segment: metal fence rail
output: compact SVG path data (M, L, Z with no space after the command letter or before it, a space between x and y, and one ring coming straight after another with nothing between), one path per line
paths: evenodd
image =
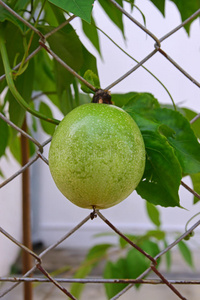
M200 284L200 280L190 281L192 280L168 280L156 267L158 259L168 251L175 247L181 241L192 232L200 225L200 219L177 239L155 257L151 257L148 253L146 253L122 233L112 224L97 210L95 210L57 241L38 255L18 241L0 226L0 232L11 241L19 247L31 255L35 260L35 265L25 275L18 277L4 277L0 278L0 282L13 282L13 285L8 289L0 294L0 298L2 298L18 285L24 282L50 282L58 288L71 299L77 299L61 284L74 282L85 283L100 283L130 283L127 287L111 299L118 299L122 295L136 283L147 284L165 284L179 299L187 299L178 290L174 285L185 284ZM53 278L43 266L42 259L48 252L54 249L83 226L87 222L91 222L96 216L104 222L118 235L125 239L128 243L146 256L151 263L150 267L136 279L125 280L121 279L71 279ZM108 85L105 89L109 90L123 80L149 60L158 52L176 68L183 73L185 77L198 87L200 87L200 83L189 74L166 53L162 47L161 43L175 33L192 20L200 15L200 9L181 24L159 39L149 30L136 20L113 0L108 0L137 26L155 41L155 45L151 52L126 73L116 80ZM0 4L14 16L36 33L40 37L38 48L27 57L26 61L30 60L43 48L56 60L65 68L95 92L95 87L89 83L72 69L60 58L55 54L46 42L46 39L64 26L71 22L76 16L71 16L68 20L44 36L40 31L33 26L14 11L2 1L0 0ZM18 127L2 114L0 112L0 117L27 139L34 143L37 149L35 156L33 157L15 173L0 184L0 188L8 184L16 177L24 172L28 168L38 160L41 159L44 163L48 164L48 160L43 154L45 146L52 140L49 139L42 143L34 138ZM183 187L200 199L200 195L193 190L182 181L181 183ZM152 270L159 279L143 279ZM39 269L43 277L34 277L34 270ZM193 123L200 117L200 113L190 122ZM0 81L5 79L5 75L1 75ZM20 65L19 63L16 67L17 69Z

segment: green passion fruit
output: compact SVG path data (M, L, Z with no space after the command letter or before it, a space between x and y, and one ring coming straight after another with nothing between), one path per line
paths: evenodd
M83 208L90 208L103 209L111 207L125 199L130 195L137 186L141 179L144 171L145 163L145 149L143 139L140 131L137 125L131 117L122 109L113 105L92 103L80 105L65 116L56 129L51 142L49 153L49 163L50 171L57 187L66 198L76 205Z

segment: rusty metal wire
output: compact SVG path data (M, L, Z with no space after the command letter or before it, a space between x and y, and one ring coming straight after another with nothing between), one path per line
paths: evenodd
M105 218L103 214L95 210L85 218L56 242L39 254L39 255L26 247L18 241L10 234L0 227L0 232L11 241L19 247L31 255L35 260L35 265L27 273L20 277L1 277L0 282L13 282L14 284L1 294L0 292L0 298L2 298L18 285L23 282L50 282L58 288L67 296L71 299L76 299L67 289L62 286L62 283L81 283L85 284L92 283L111 283L129 283L129 285L111 299L113 300L117 299L133 286L138 283L142 284L165 285L180 299L187 299L173 286L182 284L187 285L200 284L200 280L170 280L160 273L156 267L158 259L174 247L197 228L200 224L200 219L177 239L172 242L169 246L154 257L152 257L131 241L114 226L110 221ZM94 217L98 217L104 222L118 235L127 241L131 246L135 248L148 258L151 264L148 269L135 279L98 279L53 278L43 266L42 259L48 252L54 249L83 226L86 223L92 221ZM123 80L149 60L158 52L166 59L189 80L198 87L200 87L200 82L194 78L185 70L172 58L168 54L162 47L161 43L175 33L192 20L200 15L200 9L193 14L188 19L159 39L150 31L135 19L114 0L109 0L116 8L122 12L124 16L128 18L137 26L155 41L155 45L151 52L132 68L115 81L110 83L105 89L109 90ZM70 16L69 19L44 36L42 33L26 20L21 17L1 0L0 4L14 16L37 34L40 38L38 48L31 53L26 59L26 61L30 60L43 48L64 67L93 91L97 89L93 86L72 69L54 53L46 43L46 39L64 26L72 21L76 16ZM25 132L14 124L6 117L0 113L0 118L6 122L10 126L14 128L32 142L37 148L35 156L29 160L27 164L22 167L10 177L0 184L0 188L8 184L16 177L22 173L39 159L48 164L48 160L43 154L45 146L52 140L49 139L42 143ZM200 199L200 195L189 187L182 181L181 183L184 188ZM152 271L159 279L143 279ZM32 276L37 268L45 276L36 277ZM196 122L200 115L199 113L190 123ZM4 80L6 75L1 75L0 81ZM20 62L15 69L19 68L21 64Z

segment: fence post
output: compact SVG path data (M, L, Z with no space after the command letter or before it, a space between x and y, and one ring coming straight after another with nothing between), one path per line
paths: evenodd
M23 238L23 244L30 249L32 249L31 228L31 223L30 190L30 172L28 167L22 174L22 208L23 218L22 222ZM29 146L29 142L27 138L22 135L21 136L21 156L22 156L21 160L22 166L26 164L29 160L30 155ZM28 270L30 270L32 266L32 258L30 254L23 250L22 255L22 269L24 275ZM32 300L32 284L31 282L27 282L25 283L24 284L24 300L28 299ZM27 128L26 117L25 119L22 128L25 132L27 132Z

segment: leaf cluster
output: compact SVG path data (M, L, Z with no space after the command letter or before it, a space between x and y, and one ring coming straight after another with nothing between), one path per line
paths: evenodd
M76 0L72 1L50 0L50 2L65 10L70 12L78 16L82 19L89 23L91 22L91 14L94 4L95 0ZM182 21L184 21L187 19L199 9L200 5L200 1L198 0L185 1L175 0L169 0L174 3L179 11ZM104 0L99 0L100 4L109 17L121 31L124 36L123 18L122 14L119 10L114 7L110 1ZM165 7L167 0L150 0L152 3L162 14L165 18ZM132 10L135 6L135 0L124 0L124 2L130 3ZM191 24L193 20L184 25L187 32L189 34ZM116 0L117 3L123 8L123 0ZM144 15L142 14L144 18L145 19Z
M112 96L114 103L122 107L135 121L139 127L143 136L146 152L146 165L144 174L142 179L136 190L141 197L154 204L166 207L180 206L179 191L181 180L185 175L190 175L196 187L199 183L200 163L200 145L197 138L200 132L190 125L188 118L196 114L187 109L181 109L181 112L172 108L174 107L167 108L160 105L153 95L146 93L136 93L132 92L124 95L116 94Z

